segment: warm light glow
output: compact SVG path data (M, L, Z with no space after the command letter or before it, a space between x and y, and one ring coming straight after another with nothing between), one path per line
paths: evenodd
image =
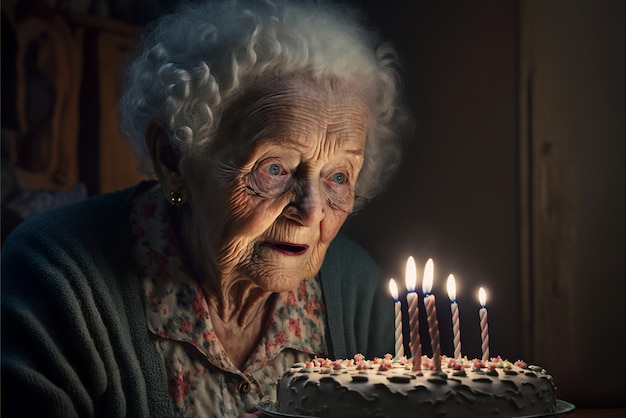
M389 286L390 292L395 301L399 300L398 299L398 289L395 281L392 277L389 282Z
M448 276L447 283L447 289L448 295L451 301L455 301L456 299L456 288L455 279L452 273Z
M479 299L481 307L484 307L486 304L486 293L483 287L480 287L479 292Z
M413 257L409 256L406 266L406 273L405 277L407 290L411 292L415 290L416 278L416 265Z
M432 289L434 272L434 265L433 261L430 257L425 265L424 272L422 287L424 294L430 294Z

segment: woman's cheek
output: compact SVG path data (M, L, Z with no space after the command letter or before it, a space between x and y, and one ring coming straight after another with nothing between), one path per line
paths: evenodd
M322 244L328 245L336 236L345 222L348 216L346 213L334 210L332 210L327 212L327 215L322 222L321 229L321 233L320 240Z
M245 237L251 239L258 237L268 230L276 221L279 217L286 203L284 198L274 199L263 199L244 193L233 198L230 202L230 207L225 216L229 218L226 223L230 226L230 235L234 236Z

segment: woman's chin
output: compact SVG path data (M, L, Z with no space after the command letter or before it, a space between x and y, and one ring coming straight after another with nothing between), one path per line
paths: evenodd
M291 274L285 272L275 273L270 276L257 277L255 281L260 287L270 292L277 293L287 292L295 289L303 281L307 279L302 276L302 272L295 272Z
M248 277L260 287L269 292L286 292L295 289L301 282L316 276L319 266L316 270L312 263L311 252L296 256L285 254L272 248L267 246L263 246L258 253L257 263L250 265L251 269L247 269Z

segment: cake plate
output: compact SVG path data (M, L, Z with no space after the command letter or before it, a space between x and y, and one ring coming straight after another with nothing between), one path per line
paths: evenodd
M554 413L535 415L522 416L516 418L546 418L550 417L551 418L564 417L568 414L574 411L575 407L574 405L568 402L561 400L556 400L556 409L557 409Z
M555 412L546 414L521 416L516 418L555 418L564 417L575 409L575 405L562 400L557 400L556 403L557 409ZM257 404L257 408L269 417L278 418L317 418L310 416L289 414L278 412L274 403L270 401L263 401Z
M281 418L316 418L310 416L281 413L276 411L276 404L273 402L265 400L257 404L257 408L261 411L266 415L270 417Z

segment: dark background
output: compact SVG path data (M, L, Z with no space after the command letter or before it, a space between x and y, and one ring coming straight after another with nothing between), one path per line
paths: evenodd
M519 311L520 297L513 285L518 279L517 243L519 239L517 229L518 194L516 149L517 144L517 5L514 1L449 2L417 2L410 12L400 13L402 3L379 5L369 1L370 14L391 38L404 59L407 70L409 99L417 117L417 134L406 153L406 163L390 191L375 201L367 211L350 220L346 231L370 250L389 274L404 285L404 270L407 256L414 256L418 266L418 290L425 261L433 257L435 268L433 291L437 298L444 353L452 353L451 325L443 319L451 316L445 282L449 273L455 274L461 321L463 354L481 356L478 320L478 290L481 285L488 291L491 333L509 328L512 332L501 333L504 338L491 338L491 353L522 358L518 332L521 323L514 313Z
M443 353L453 353L448 299L445 284L448 273L456 275L463 354L480 357L478 288L483 285L489 293L490 352L510 359L523 358L547 368L556 378L559 396L580 406L624 406L624 315L624 160L624 1L489 1L415 1L409 11L402 1L361 2L406 59L410 97L419 122L416 137L407 152L407 162L389 193L348 223L347 232L370 250L390 276L403 282L406 257L415 256L419 273L429 256L434 259L437 303ZM570 308L568 339L542 342L541 335L562 333L560 322L536 313L529 325L522 315L524 304L540 303L541 294L532 298L524 297L522 280L536 287L555 279L533 264L545 263L540 254L526 258L522 252L524 228L529 228L531 251L559 255L559 244L574 249L554 262L553 272L567 275L542 304L554 303ZM546 217L551 219L551 228L572 237L545 243L539 216L524 225L529 203L539 208L547 201ZM532 77L564 84L567 97L545 100L546 89L538 88L529 104L521 100ZM521 177L527 173L561 173L563 186L539 178L524 186ZM545 160L521 157L524 147L543 147L532 152L568 154L568 158ZM528 48L541 52L523 55L522 44L525 31L541 34ZM537 124L530 144L524 142L524 128ZM539 112L522 106L541 108L541 121L527 120ZM557 169L546 170L541 164L561 164ZM558 57L541 59L543 50ZM522 269L531 270L529 277L522 277ZM532 326L541 327L548 327L536 333ZM550 137L562 133L559 142Z

